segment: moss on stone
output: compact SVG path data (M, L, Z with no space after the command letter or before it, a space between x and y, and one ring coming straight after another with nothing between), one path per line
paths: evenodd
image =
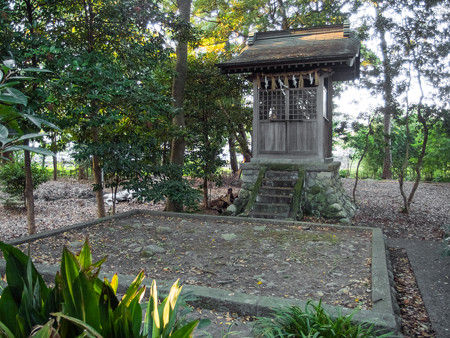
M301 200L302 193L305 175L306 171L304 167L302 167L298 169L298 178L294 188L293 204L291 217L295 219L299 216L302 217L299 220L303 217L303 213L300 211L299 213L299 209L301 209Z
M267 169L267 167L261 167L259 174L256 181L255 180L253 192L251 191L249 200L246 207L245 212L247 214L249 214L252 209L256 199L257 195L258 194L264 177Z

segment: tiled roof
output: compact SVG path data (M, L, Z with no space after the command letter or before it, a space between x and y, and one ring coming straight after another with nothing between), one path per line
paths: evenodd
M333 25L302 29L256 33L249 38L248 44L241 54L231 60L217 65L225 73L246 73L292 71L301 71L324 66L332 68L335 73L335 80L349 80L359 77L359 59L360 41L342 25Z

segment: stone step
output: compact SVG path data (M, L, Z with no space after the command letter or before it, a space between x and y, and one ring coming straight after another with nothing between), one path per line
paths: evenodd
M285 171L267 170L265 174L265 178L272 179L286 179L297 180L298 178L298 171Z
M253 206L252 211L257 213L259 212L263 212L277 214L289 214L290 209L290 205L288 204L265 203L262 202L255 202Z
M287 196L293 196L294 192L294 189L291 187L265 187L261 186L259 192L259 194L268 195Z
M284 219L288 218L288 214L275 214L263 212L252 212L250 213L249 213L248 217L253 218L272 219L284 220Z
M286 179L268 179L266 178L262 180L261 187L287 187L292 188L295 186L296 180Z
M286 204L290 205L292 202L293 196L291 195L285 195L265 194L260 194L262 193L258 194L256 198L256 202L280 204Z

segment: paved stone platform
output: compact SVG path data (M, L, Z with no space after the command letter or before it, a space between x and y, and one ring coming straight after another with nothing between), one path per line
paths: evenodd
M389 270L389 263L387 259L385 245L381 229L363 228L372 232L372 310L359 310L352 318L357 322L365 322L374 323L376 328L384 331L397 333L401 327L398 314L398 306L392 295L392 288L391 284L392 274ZM296 305L301 308L305 308L306 302L301 300L249 295L242 293L193 285L183 285L183 292L190 292L197 300L191 305L207 309L236 313L241 316L270 316L274 308ZM114 218L123 218L138 214L147 214L189 218L190 217L199 217L199 215L143 211L136 210L88 222L77 224L48 232L34 235L7 242L14 245L20 244L47 237L70 230L84 228ZM36 267L48 282L53 280L58 268L54 266L36 265ZM350 313L354 310L322 304L331 316L341 313L345 315ZM158 289L161 296L167 293L174 281L167 281L157 280ZM130 284L136 276L119 275L119 290ZM273 223L296 224L301 225L306 223L300 222L291 222L269 220ZM5 267L5 260L0 260L0 273L4 275ZM144 279L144 284L151 286L152 278ZM205 219L220 217L218 216L202 215ZM106 277L111 278L113 273L102 273ZM245 326L243 333L249 333L249 328ZM308 222L309 227L315 225ZM239 326L231 330L237 331ZM254 219L253 221L259 221L266 223L263 221ZM336 227L345 227L336 225Z

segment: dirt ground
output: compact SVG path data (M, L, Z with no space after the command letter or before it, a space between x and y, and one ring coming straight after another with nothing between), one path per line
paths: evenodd
M140 215L114 221L32 242L30 249L35 263L58 264L64 245L77 252L87 237L97 260L108 255L101 271L135 275L143 268L147 277L172 281L178 278L185 284L192 284L257 295L273 296L308 300L321 298L325 303L353 308L359 305L363 308L371 308L371 234L367 231L344 230L328 227L318 229L308 226L284 226L254 222L219 219L188 218L146 215ZM26 252L28 246L22 244L21 249Z
M409 214L401 213L402 201L396 181L361 180L358 185L356 194L358 210L350 225L356 225L381 228L387 238L397 238L441 241L444 234L443 227L450 224L450 183L421 183L415 195ZM95 200L90 182L82 182L62 180L55 182L51 181L42 185L35 193L36 217L37 232L41 232L89 220L95 219ZM427 317L427 313L416 284L413 272L407 259L397 259L398 255L391 254L391 259L394 269L396 287L400 286L398 303L401 310L403 334L415 336L419 331L421 336L435 336ZM172 266L174 274L186 282L204 281L208 282L219 281L226 282L235 281L231 277L227 280L221 277L226 273L233 275L233 271L230 266L236 269L242 268L238 251L227 255L238 260L225 265L203 266L207 271L193 269L195 278L185 277L187 266L180 269L180 264ZM0 204L0 240L5 241L27 235L26 215L23 209L12 209ZM252 271L246 275L250 292L273 291L267 287L271 281L266 274ZM133 201L119 203L116 208L118 213L134 209L161 210L165 207L163 203L139 203ZM211 199L215 199L226 193L228 187L232 187L235 194L240 190L237 180L229 180L222 188L211 187ZM245 322L247 318L237 318L234 314L212 314L215 318L214 323L226 325L234 321ZM351 287L348 298L343 297L346 291L345 286L337 291L342 290L342 303L352 304L357 297L361 297L360 292ZM340 272L337 268L333 270L320 269L321 273L331 271L325 279L318 278L319 285L335 282L331 279L332 273ZM203 227L209 229L206 234L208 239L223 240L215 232L217 225ZM350 196L355 182L351 179L342 179L343 185ZM292 276L291 272L298 263L294 261L286 261L282 267ZM329 253L332 247L326 249L324 244L317 244L313 248L319 252L318 258L322 257L321 253ZM138 236L141 241L134 249L152 243L152 237ZM83 233L66 240L75 247L84 237ZM148 269L160 270L155 264L158 259L156 255L148 259ZM334 222L329 220L306 216L305 221L320 223ZM324 292L324 297L328 297L323 290L311 288L310 291L302 290L303 295ZM128 253L134 259L130 261L139 263L142 258L139 253ZM287 278L293 290L299 283L292 277ZM106 261L112 268L117 265L110 256ZM217 211L205 209L200 212L217 215ZM418 295L414 299L412 311L411 303L407 304L411 295ZM43 246L42 255L50 255L53 249L49 248L46 252ZM406 182L406 190L408 194L413 183ZM130 222L128 232L139 226ZM237 284L225 283L221 287L231 287ZM177 255L175 259L180 261L187 256ZM161 276L170 272L164 270L165 266L162 266ZM102 254L95 245L94 254ZM261 256L269 262L272 257ZM364 277L359 276L355 279L363 281ZM129 251L133 251L133 246L130 242ZM228 229L225 233L237 233ZM340 263L339 270L346 265ZM220 262L222 258L216 257L216 261ZM332 244L319 239L327 245ZM107 246L111 243L99 244ZM344 257L335 256L340 260ZM197 268L203 267L196 263ZM359 301L364 303L364 297Z

